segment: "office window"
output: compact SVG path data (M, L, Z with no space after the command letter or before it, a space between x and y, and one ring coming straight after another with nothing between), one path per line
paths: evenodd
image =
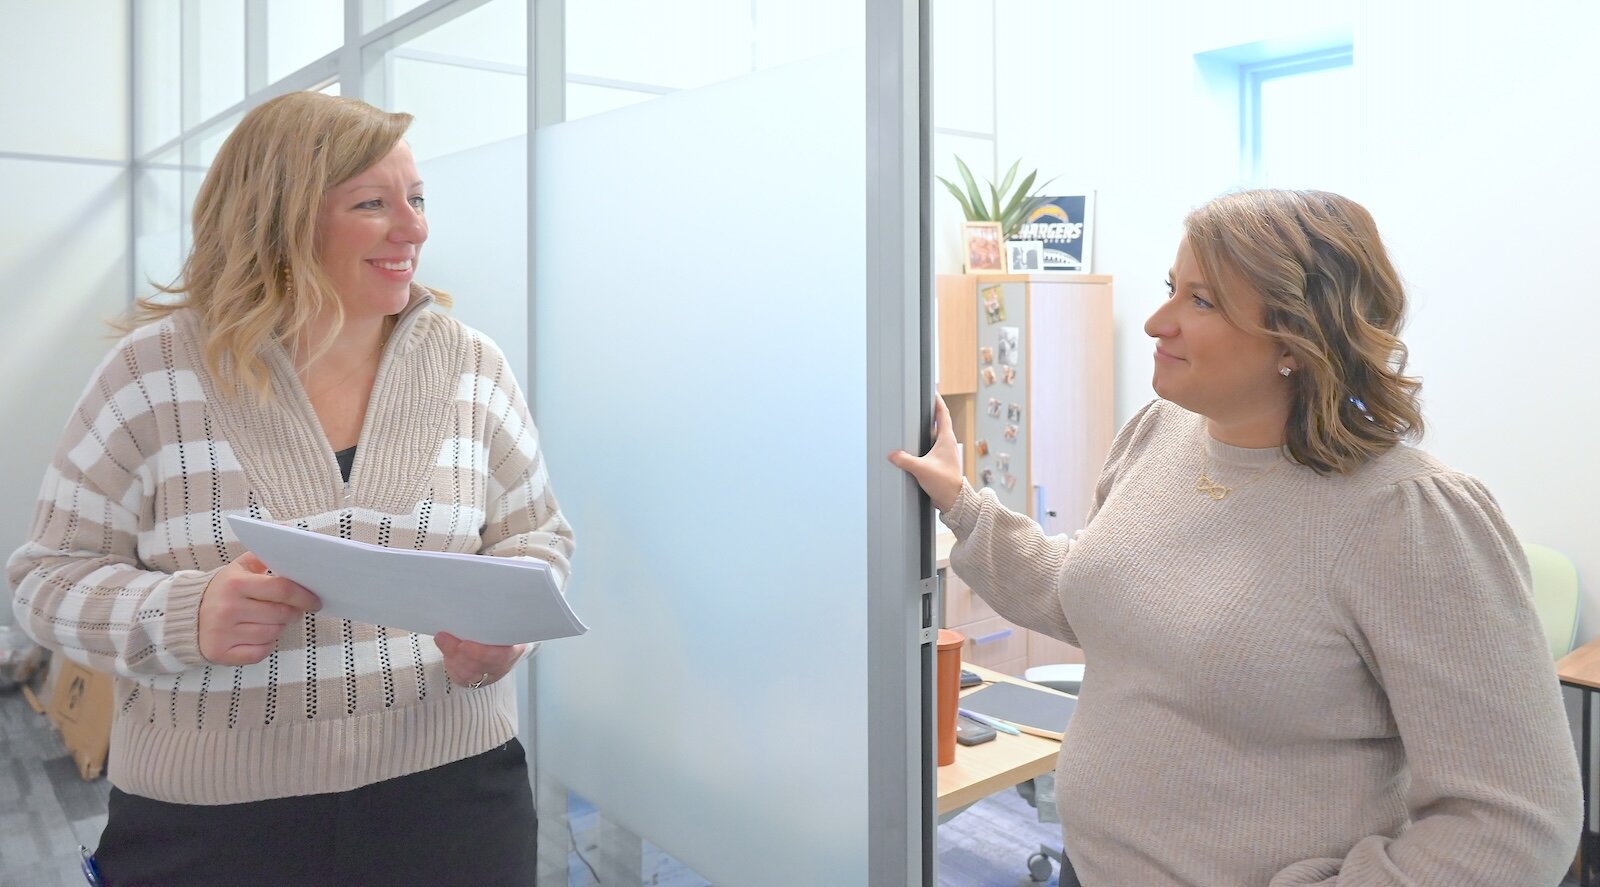
M418 114L410 139L420 163L526 133L527 0L195 0L133 0L133 81L134 291L149 296L152 282L172 282L191 243L190 210L204 176L224 140L250 108L291 89L359 97L376 105ZM345 21L359 20L361 37L347 46Z
M837 27L839 20L855 23L853 0L681 0L667 5L656 0L587 0L565 5L566 97L565 120L574 120L643 102L674 92L701 87L840 50L860 36L858 29Z
M1239 66L1241 125L1241 163L1247 182L1260 186L1337 190L1349 167L1354 133L1360 124L1360 110L1356 101L1353 47L1347 46Z

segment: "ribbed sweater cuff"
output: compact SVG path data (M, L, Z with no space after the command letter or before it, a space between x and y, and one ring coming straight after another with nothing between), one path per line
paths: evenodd
M958 540L963 540L972 533L976 526L981 506L981 497L970 485L964 478L953 507L947 512L941 512L940 520L954 533Z
M163 625L163 643L169 654L187 667L211 664L201 655L198 645L198 613L204 591L218 570L205 571L183 571L174 575L170 582Z

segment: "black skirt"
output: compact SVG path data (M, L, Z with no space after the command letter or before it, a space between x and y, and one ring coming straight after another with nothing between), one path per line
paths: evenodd
M279 887L286 885L533 885L535 878L536 819L524 750L516 739L502 746L454 763L345 792L224 805L171 804L111 790L107 822L95 858L106 887L177 887L208 885Z

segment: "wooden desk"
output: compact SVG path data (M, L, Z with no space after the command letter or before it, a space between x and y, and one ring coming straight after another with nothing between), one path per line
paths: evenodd
M1581 887L1591 887L1600 883L1600 834L1592 831L1590 825L1593 802L1591 791L1593 777L1590 764L1593 746L1592 727L1593 697L1600 688L1600 638L1585 644L1557 661L1558 677L1562 685L1575 688L1582 693L1581 722L1581 739L1579 753L1583 787L1584 811L1578 858L1578 882Z
M1060 742L1026 734L1017 736L999 732L995 740L974 746L957 746L955 762L937 769L937 810L941 816L1032 778L1053 771L1060 748ZM1007 681L1050 692L1054 691L969 663L963 663L963 668L975 672L986 681ZM962 696L980 689L982 684L963 690Z

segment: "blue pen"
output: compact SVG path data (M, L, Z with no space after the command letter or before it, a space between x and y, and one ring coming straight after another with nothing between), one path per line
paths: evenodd
M80 844L79 848L82 859L80 867L89 887L99 887L103 884L99 871L92 854L86 847Z
M1005 722L962 708L958 708L958 713L986 725L1011 735L1021 736L1021 731Z

